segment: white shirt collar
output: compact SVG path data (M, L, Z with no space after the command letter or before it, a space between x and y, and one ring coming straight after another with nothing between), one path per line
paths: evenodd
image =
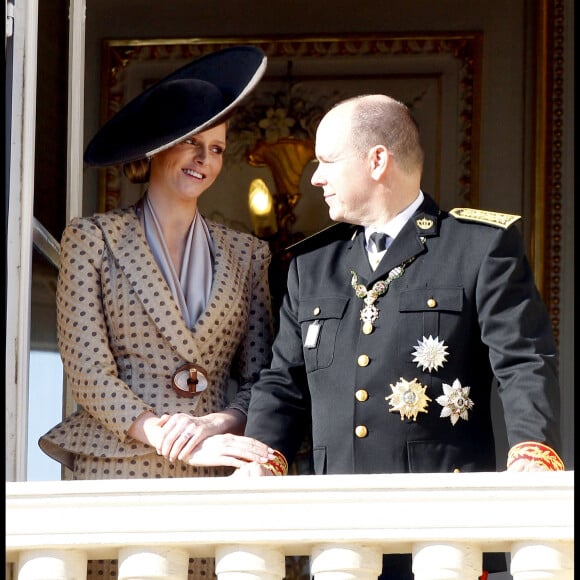
M420 189L417 197L410 205L398 214L386 224L381 226L370 226L365 228L365 236L367 247L368 247L370 235L375 232L382 232L387 234L390 238L389 242L391 242L400 232L407 222L424 201L424 194Z

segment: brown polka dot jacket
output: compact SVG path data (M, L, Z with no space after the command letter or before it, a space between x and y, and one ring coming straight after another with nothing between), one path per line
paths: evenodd
M215 248L214 277L208 306L192 330L188 328L151 252L134 208L129 208L73 220L63 233L57 295L57 327L58 343L68 384L80 408L40 438L39 445L47 454L68 467L72 467L74 454L111 458L133 457L151 453L154 449L127 436L130 425L144 411L151 410L159 415L179 411L202 415L230 407L246 412L249 404L251 383L255 380L260 369L269 363L272 329L268 271L271 255L267 244L255 237L206 220ZM182 397L172 390L171 383L174 371L186 362L199 363L208 373L208 387L197 400ZM234 395L227 396L231 373L239 385Z

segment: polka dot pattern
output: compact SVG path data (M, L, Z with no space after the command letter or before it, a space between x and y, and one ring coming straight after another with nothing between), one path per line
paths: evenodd
M203 415L230 407L246 413L249 402L251 384L270 360L272 333L268 272L270 253L266 242L207 220L215 249L214 276L208 306L192 330L187 327L149 248L134 209L130 208L73 220L63 233L57 295L57 336L68 384L80 409L50 430L40 441L41 449L72 469L75 457L136 460L138 465L152 448L127 437L127 430L141 413L150 409L157 414L181 412ZM197 400L180 397L170 386L175 369L188 362L196 362L208 372L208 387ZM133 474L124 466L118 469L127 477L156 477L160 470L151 463L144 472L141 465ZM240 386L232 398L228 398L230 374ZM81 478L95 478L94 472L85 470ZM104 477L115 476L110 470Z
M151 448L127 437L127 430L138 415L149 409L161 415L180 411L203 415L230 407L246 412L250 397L250 386L262 367L269 363L272 334L268 273L270 254L267 245L258 239L212 222L207 222L216 250L212 290L206 311L191 330L187 327L147 244L134 210L130 208L72 221L63 233L57 296L57 326L58 342L67 379L79 409L41 438L40 445L46 452L72 469L74 479L91 479L226 476L232 468L191 467L178 461L173 464L151 452ZM196 402L178 396L171 388L172 374L184 362L196 362L208 371L208 388ZM90 560L88 568L89 578L117 578L117 560ZM189 578L215 578L213 559L196 558L189 561ZM231 401L227 399L230 374L240 387Z

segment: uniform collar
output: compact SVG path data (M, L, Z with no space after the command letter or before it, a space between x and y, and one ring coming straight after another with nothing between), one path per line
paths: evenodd
M368 248L369 237L373 232L381 232L387 234L393 241L423 202L425 198L423 193L420 189L414 201L386 224L381 226L370 226L365 228L365 239Z

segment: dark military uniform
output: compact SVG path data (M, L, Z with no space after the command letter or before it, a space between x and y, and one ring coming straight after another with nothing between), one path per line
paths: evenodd
M559 451L559 391L556 348L548 312L536 288L518 229L512 225L512 216L485 212L455 211L456 217L440 210L427 194L421 206L400 232L373 273L369 265L362 228L340 223L299 244L289 269L288 288L280 313L280 329L274 344L272 367L263 371L253 389L246 434L268 444L292 460L302 439L299 434L312 427L314 473L318 474L350 474L496 471L496 458L490 406L490 389L495 376L506 419L509 446L525 441L541 442ZM388 289L373 302L379 312L370 334L362 331L361 312L365 301L354 293L352 271L367 293L377 281L388 281Z

